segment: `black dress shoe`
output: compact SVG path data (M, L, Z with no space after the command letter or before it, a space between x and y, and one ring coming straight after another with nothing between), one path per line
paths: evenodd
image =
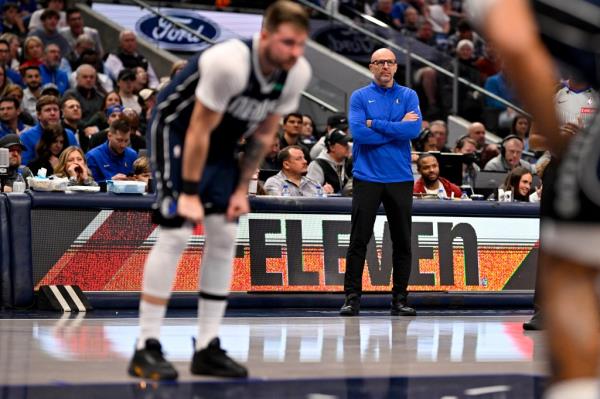
M358 316L360 309L360 297L356 296L346 297L344 304L341 308L339 314L342 316Z
M392 298L391 307L391 316L416 316L416 312L414 308L409 307L406 303L406 299L400 298Z
M544 328L542 321L541 311L537 310L536 310L531 318L528 322L523 323L523 329L529 331L536 331L543 330Z

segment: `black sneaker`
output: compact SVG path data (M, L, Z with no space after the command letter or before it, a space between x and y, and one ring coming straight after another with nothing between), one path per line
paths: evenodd
M527 331L539 331L544 329L544 325L543 327L541 312L537 310L536 310L533 315L531 319L527 322L523 323L523 329Z
M416 312L414 308L410 307L406 304L406 299L398 297L393 297L392 299L390 312L392 316L416 316Z
M220 339L217 337L210 341L207 347L195 352L191 364L191 374L236 378L244 378L248 376L248 372L246 368L238 363L227 355L225 350L221 349L220 344Z
M354 295L352 296L346 297L345 301L339 312L340 316L355 316L359 315L360 309L360 297Z
M178 378L178 373L171 363L164 358L161 345L158 340L150 338L146 340L145 348L136 350L130 363L128 371L131 376L156 380L174 380Z

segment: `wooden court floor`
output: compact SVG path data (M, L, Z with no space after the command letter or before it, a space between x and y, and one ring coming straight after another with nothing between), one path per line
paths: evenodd
M125 373L137 333L136 313L66 314L29 315L16 313L0 320L0 399L55 398L226 398L255 397L329 399L339 398L540 398L547 371L546 346L543 332L523 332L521 324L530 317L526 314L484 314L463 312L455 315L421 312L420 316L405 318L392 317L384 312L373 312L353 318L339 318L334 310L324 311L299 311L281 315L271 315L265 311L260 317L240 314L226 317L220 332L222 345L231 356L250 367L249 380L227 380L193 376L188 371L192 350L191 337L197 335L193 313L169 315L164 325L161 340L168 359L172 360L180 373L179 382L170 384L156 384L131 378Z

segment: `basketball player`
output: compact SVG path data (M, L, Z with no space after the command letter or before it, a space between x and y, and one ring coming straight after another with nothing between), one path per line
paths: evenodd
M174 380L178 375L176 369L163 356L159 335L178 262L191 234L194 224L203 223L206 238L199 283L198 333L191 365L192 374L228 377L247 377L247 369L225 354L217 337L229 292L238 218L249 211L247 192L249 180L273 142L281 115L297 110L300 94L310 80L310 68L303 55L308 29L308 17L302 7L289 1L278 1L266 9L261 33L249 41L230 40L213 46L191 60L166 88L159 93L153 119L149 127L151 158L157 184L158 200L153 220L160 225L159 237L145 264L140 310L140 333L129 369L131 376L161 380ZM239 139L251 137L240 162L235 152Z
M559 124L554 104L555 69L547 50L555 56L561 65L565 65L597 89L600 78L600 53L599 40L600 2L596 0L571 0L565 8L565 3L548 0L468 0L467 7L475 22L497 48L510 81L515 86L524 105L533 114L540 131L547 135L551 149L559 162L544 188L541 227L541 247L542 309L549 336L553 384L546 393L546 399L600 398L600 384L598 380L598 368L600 360L600 308L596 289L600 268L600 122L597 112L588 126L575 136L559 134ZM535 16L530 8L529 3L535 7ZM540 33L546 44L542 44Z

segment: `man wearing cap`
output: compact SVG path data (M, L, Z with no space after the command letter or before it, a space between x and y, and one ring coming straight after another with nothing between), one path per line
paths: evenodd
M60 16L58 12L52 9L45 9L41 16L42 24L42 28L31 31L28 36L36 36L40 38L45 46L49 44L55 44L59 46L61 54L69 54L71 50L71 47L68 42L58 31L58 25Z
M337 129L347 132L348 128L348 122L347 118L345 114L335 114L328 117L326 126L325 133L313 146L310 151L311 159L316 159L320 154L328 152L325 144L325 138L332 130Z
M350 154L350 148L349 143L352 137L340 129L334 129L326 136L325 143L328 152L323 152L314 160L308 165L307 177L323 186L324 191L328 194L340 194L348 181L351 175L346 167L346 161Z
M53 84L57 89L60 96L69 88L69 81L67 73L60 69L61 57L61 52L58 45L52 43L45 46L43 62L39 67L40 71L42 85Z
M138 94L141 99L142 100L145 112L145 119L150 120L153 108L156 104L156 97L157 91L153 89L143 88Z
M65 92L65 95L71 95L78 99L82 108L82 118L85 124L96 112L103 108L102 107L104 96L99 92L96 86L97 78L97 73L95 68L88 64L81 64L76 71L76 87L70 89Z
M0 148L5 148L9 150L9 163L8 174L5 176L0 176L0 181L2 184L2 192L12 192L12 186L18 175L18 171L20 170L25 181L27 184L27 177L33 177L32 173L27 167L22 165L22 157L21 155L25 148L20 141L18 135L14 134L8 134L0 139Z
M353 192L350 241L346 259L346 269L344 282L345 302L340 311L342 316L355 316L359 314L362 289L362 279L368 243L373 235L373 228L379 207L383 203L386 213L392 246L392 291L391 314L395 316L411 316L416 314L415 310L407 305L407 289L411 268L411 227L413 176L411 166L411 140L418 136L422 120L417 94L411 89L399 85L393 80L397 66L395 54L390 49L382 48L372 54L369 68L373 76L373 83L352 93L349 106L349 120L353 138Z
M117 84L118 88L117 91L121 98L122 99L122 103L125 108L131 108L140 116L142 109L140 104L140 100L137 94L134 93L134 86L136 78L135 72L131 69L125 68L120 71L118 75Z
M23 132L20 138L25 149L22 155L22 163L26 164L36 157L36 146L41 137L43 129L50 125L60 123L60 114L59 101L57 97L49 95L45 95L40 97L37 103L37 113L38 123L33 127ZM75 136L71 130L65 128L68 139L68 145L65 143L65 147L73 145L75 146L79 146Z

